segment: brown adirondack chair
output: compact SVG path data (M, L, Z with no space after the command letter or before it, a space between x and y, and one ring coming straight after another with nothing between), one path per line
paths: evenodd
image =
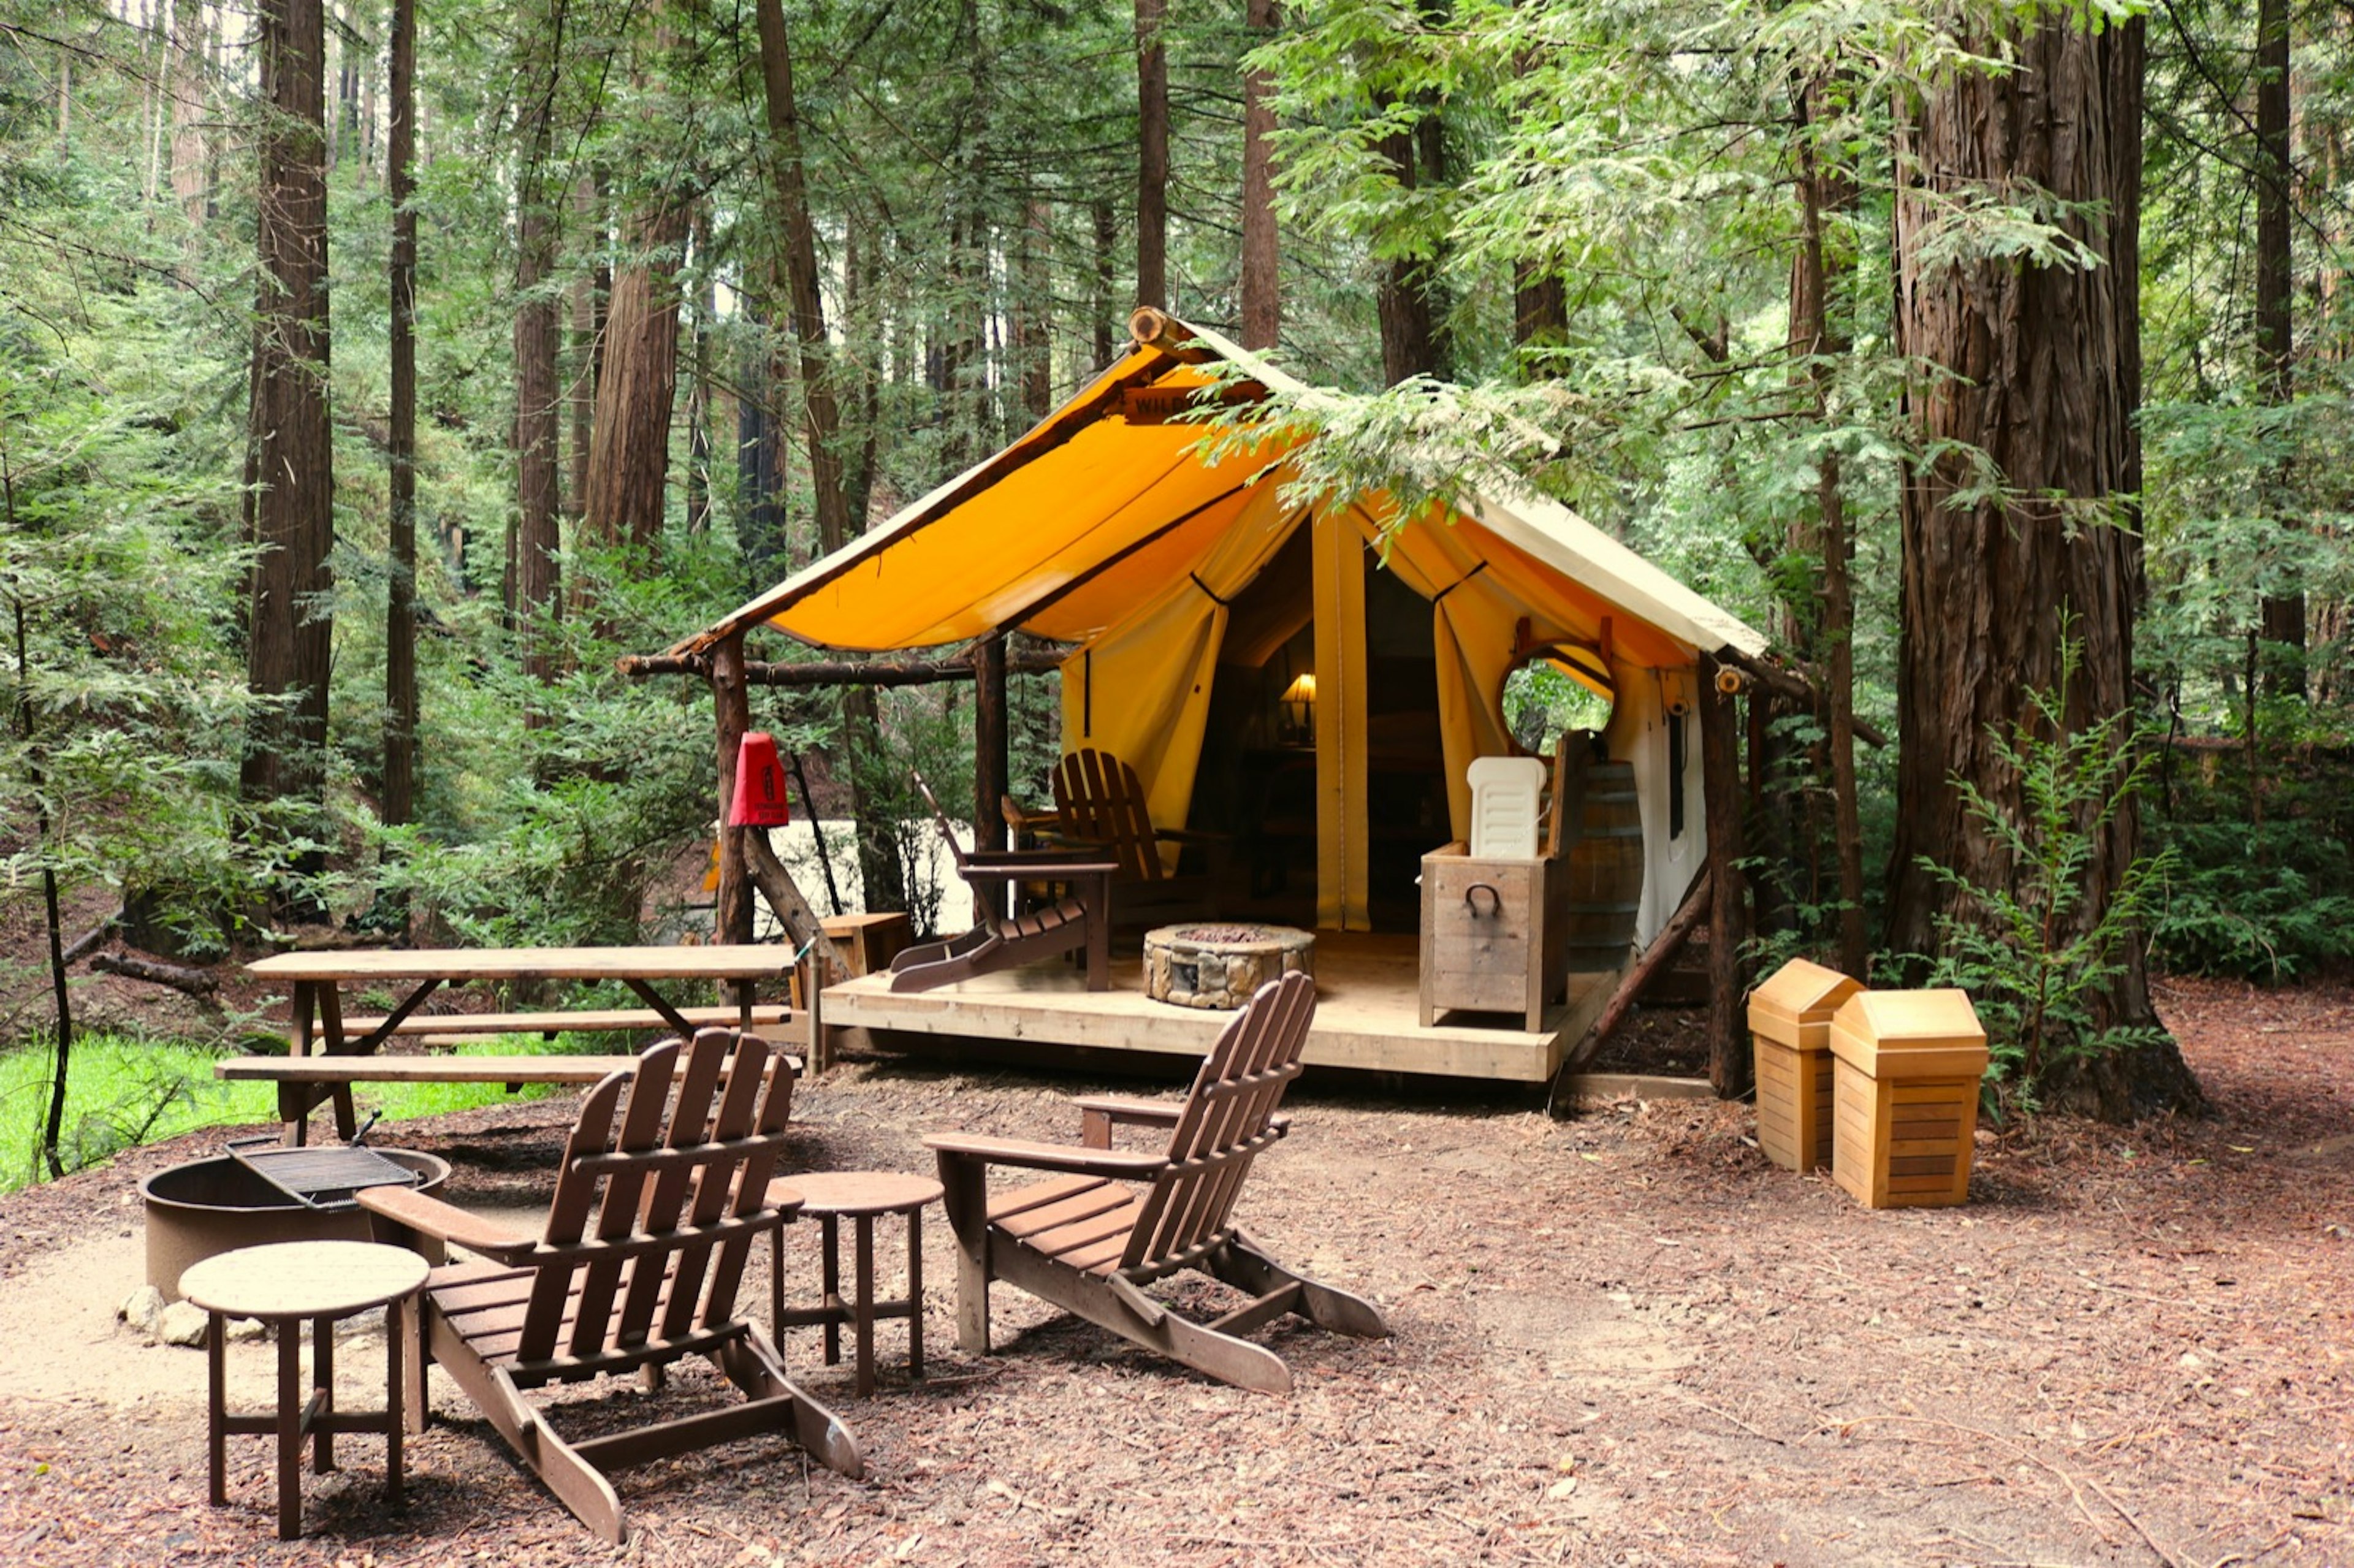
M1147 811L1143 789L1132 766L1110 753L1085 747L1062 757L1052 776L1056 831L1073 842L1100 845L1119 868L1114 885L1121 920L1150 924L1162 917L1208 913L1229 842L1223 835L1156 828ZM1174 873L1168 869L1160 846L1164 842L1201 847L1210 863L1207 872Z
M359 1201L383 1218L480 1255L434 1269L425 1287L424 1345L562 1503L609 1543L625 1535L622 1508L605 1472L769 1431L784 1432L822 1463L854 1478L864 1474L859 1447L839 1419L792 1384L769 1340L734 1310L737 1288L754 1240L787 1223L797 1205L772 1204L768 1193L785 1148L795 1065L755 1035L705 1028L687 1046L673 1039L648 1048L631 1070L610 1074L588 1091L569 1139L542 1235L525 1234L409 1190L367 1189ZM572 1442L560 1436L523 1391L642 1369L650 1374L691 1353L705 1356L750 1402ZM410 1425L424 1425L423 1358L417 1358L408 1394Z
M1288 1119L1275 1114L1284 1088L1300 1072L1299 1059L1314 1007L1313 980L1294 972L1260 989L1205 1056L1189 1097L1178 1103L1082 1097L1083 1145L1071 1147L955 1134L928 1136L946 1191L946 1213L960 1243L959 1337L968 1353L988 1353L988 1285L998 1278L1222 1381L1272 1393L1290 1391L1290 1371L1275 1353L1239 1336L1292 1312L1332 1330L1373 1338L1389 1331L1371 1303L1285 1268L1232 1223L1232 1210L1257 1154L1288 1131ZM1144 1293L1144 1284L1187 1268L1200 1269L1252 1296L1250 1300L1206 1324L1194 1321ZM1165 1153L1127 1152L1110 1148L1112 1128L1122 1123L1171 1128ZM991 1197L984 1172L993 1165L1058 1173Z
M913 775L960 875L973 894L975 927L952 940L910 947L892 961L893 991L917 991L985 973L1075 951L1084 951L1088 991L1109 990L1109 922L1114 863L1098 854L1064 850L964 851L928 783L917 774ZM1026 882L1060 885L1068 890L1054 904L1016 915L1005 914L1007 885Z

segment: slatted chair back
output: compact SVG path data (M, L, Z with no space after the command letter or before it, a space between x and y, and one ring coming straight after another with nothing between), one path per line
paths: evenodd
M1051 779L1062 832L1076 840L1104 846L1126 880L1159 881L1168 874L1145 803L1145 794L1133 767L1115 756L1092 748L1083 748L1063 757Z
M794 1075L792 1065L757 1036L716 1028L701 1030L688 1046L672 1039L646 1050L631 1071L610 1075L588 1092L567 1145L542 1241L531 1262L539 1270L519 1332L513 1371L523 1383L590 1377L619 1365L655 1362L699 1350L734 1321L734 1302L753 1240L778 1224L765 1195L785 1151ZM580 1281L577 1306L567 1319L576 1277Z
M1172 1132L1168 1167L1143 1199L1119 1267L1148 1276L1182 1267L1225 1239L1234 1205L1257 1154L1281 1135L1274 1118L1285 1090L1301 1070L1299 1059L1316 1005L1313 978L1295 971L1261 988L1207 1054Z

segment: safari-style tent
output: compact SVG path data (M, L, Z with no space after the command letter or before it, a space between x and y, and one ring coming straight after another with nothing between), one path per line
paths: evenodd
M944 648L1016 630L1059 644L1064 748L1097 747L1134 766L1156 826L1239 829L1264 858L1254 888L1281 882L1320 933L1412 932L1417 856L1469 831L1469 764L1517 750L1501 706L1508 674L1543 660L1611 702L1599 747L1631 768L1641 821L1641 890L1632 934L1639 949L1672 914L1702 864L1707 842L1694 716L1705 662L1752 662L1765 648L1758 634L1559 504L1533 495L1473 495L1447 517L1417 516L1384 537L1384 496L1296 508L1283 495L1290 468L1270 446L1213 461L1200 424L1177 417L1206 397L1246 401L1256 387L1307 392L1281 370L1206 330L1140 310L1130 351L1012 445L669 652L690 661L762 624L823 649L880 652ZM1389 1049L1368 1065L1494 1074L1490 1053L1439 1053L1427 1064ZM1288 851L1301 874L1312 863L1312 905L1281 862ZM1567 1043L1550 1036L1536 1053L1549 1073ZM1500 1075L1538 1076L1536 1058Z

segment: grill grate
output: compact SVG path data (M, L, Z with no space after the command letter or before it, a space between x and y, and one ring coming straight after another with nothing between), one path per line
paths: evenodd
M364 1188L391 1185L414 1187L421 1183L422 1174L388 1159L376 1150L362 1147L312 1149L282 1146L258 1150L231 1145L228 1151L250 1171L305 1205L315 1209L343 1209L354 1206L355 1193Z

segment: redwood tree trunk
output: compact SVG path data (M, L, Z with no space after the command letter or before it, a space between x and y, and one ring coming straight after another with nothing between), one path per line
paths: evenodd
M675 283L679 247L686 236L690 205L680 193L655 191L630 226L626 240L631 260L615 272L607 323L605 353L598 387L583 522L584 535L592 543L651 546L658 541L663 519L670 430L675 397L680 302Z
M1820 606L1810 641L1820 662L1823 720L1832 788L1832 836L1839 886L1839 954L1840 969L1860 980L1869 979L1870 950L1863 907L1863 874L1853 734L1853 589L1840 453L1827 448L1819 460L1815 537L1797 542L1820 563ZM1834 299L1842 250L1826 237L1827 218L1852 207L1856 193L1851 181L1821 164L1812 142L1802 136L1799 144L1800 241L1791 277L1791 350L1809 361L1804 377L1818 421L1828 421L1830 414L1831 361L1850 347L1847 301ZM1816 81L1800 94L1801 116L1812 122L1823 86Z
M415 662L416 614L416 215L409 206L413 194L416 16L414 0L394 0L390 49L390 121L387 178L393 216L388 275L390 311L388 444L388 577L386 631L386 707L381 811L387 824L405 824L413 819L418 693Z
M555 679L554 638L547 622L557 609L560 394L557 368L559 303L547 283L554 268L557 233L546 176L551 151L553 99L561 38L561 7L557 4L537 18L542 30L533 87L525 110L525 154L517 181L518 239L515 279L517 305L513 329L515 398L514 430L518 502L508 604L521 636L525 673L542 685Z
M1134 0L1135 30L1138 51L1139 119L1137 274L1137 303L1167 309L1166 245L1170 116L1167 58L1162 37L1166 10L1165 0Z
M1442 323L1444 315L1439 258L1429 255L1407 255L1388 262L1377 290L1377 303L1385 383L1393 385L1416 375L1444 376L1447 370ZM1443 125L1436 107L1431 107L1413 131L1387 137L1382 146L1400 184L1409 189L1443 178L1444 160Z
M1253 69L1245 73L1240 279L1240 343L1246 348L1262 349L1275 346L1280 331L1280 303L1278 232L1272 187L1273 156L1268 139L1277 125L1272 105L1273 84L1267 71ZM1279 22L1276 0L1246 0L1246 25L1254 46L1272 33Z
M778 226L784 240L781 261L800 356L810 463L822 548L828 553L842 547L864 517L853 518L839 446L839 410L832 384L815 252L814 226L808 205L790 46L780 0L758 0L757 8ZM881 726L873 691L850 688L841 696L844 747L854 765L843 769L851 783L851 809L859 829L859 848L865 908L872 912L905 908L904 883L889 827L871 810L854 759L879 753Z
M174 0L170 75L171 185L187 227L188 268L193 271L194 253L206 216L206 143L203 127L206 106L207 19L202 0Z
M1933 858L1979 886L2013 885L2014 867L1968 816L1953 779L1965 779L2009 812L2021 810L2020 780L1996 752L1993 736L2010 736L2028 711L2024 694L2058 684L2063 632L2084 645L2065 717L2073 730L2127 713L2139 548L2125 509L2141 477L2131 417L2138 404L2137 278L2143 25L2138 21L2095 34L2054 20L2018 39L2020 69L2000 78L1967 73L1925 101L1900 161L1923 185L1899 190L1899 350L1951 376L1914 385L1905 404L1919 440L1975 446L2000 469L2009 499L1953 505L1972 477L1961 459L1947 456L1912 477L1902 496L1899 812L1891 874L1890 944L1897 952L1935 952L1938 915L1962 912L1950 892L1919 863ZM1940 211L1936 196L2029 180L2086 214L2067 222L2103 263L2084 269L1975 260L1933 273L1920 263L1921 239ZM2082 1102L2110 1115L2197 1101L2198 1088L2171 1044L2120 1055L2079 1085ZM2082 875L2081 923L2098 921L2138 847L2137 814L2129 804L2107 823ZM2123 970L2094 1001L2099 1025L2155 1023L2138 934L2122 955Z
M2258 150L2255 324L2266 401L2284 405L2291 401L2293 357L2290 53L2288 0L2259 0L2256 107ZM2262 635L2274 662L2264 684L2275 694L2302 694L2306 686L2304 666L2307 634L2306 596L2294 592L2264 598L2261 608ZM2285 464L2279 477L2284 495L2288 477Z
M260 139L260 199L258 220L259 283L252 411L253 535L262 553L251 575L248 683L256 695L293 698L291 708L258 712L249 728L239 789L247 800L318 794L323 778L318 752L325 736L332 636L330 610L333 486L327 386L329 350L323 121L323 22L321 0L272 0L260 11L260 86L270 113Z

